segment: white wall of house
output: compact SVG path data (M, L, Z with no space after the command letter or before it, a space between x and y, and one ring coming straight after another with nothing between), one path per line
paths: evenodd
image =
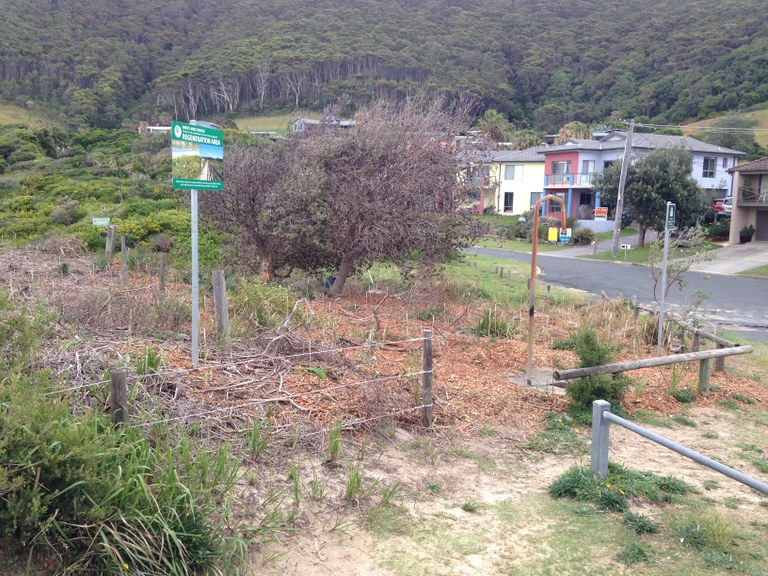
M738 156L712 154L708 153L695 153L693 156L693 167L691 175L698 183L703 190L712 190L715 197L721 197L726 195L730 189L732 179L727 170L737 164Z
M529 210L531 205L531 194L543 192L544 174L544 161L540 162L507 162L499 163L497 174L499 185L496 195L496 210L498 214L519 215Z

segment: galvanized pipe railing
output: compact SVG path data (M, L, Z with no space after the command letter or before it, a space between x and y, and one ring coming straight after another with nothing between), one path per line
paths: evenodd
M609 432L611 421L675 452L760 492L768 495L768 485L739 471L724 465L710 458L657 434L610 412L610 403L603 400L593 401L592 447L591 454L591 468L594 475L602 479L607 478L608 468Z

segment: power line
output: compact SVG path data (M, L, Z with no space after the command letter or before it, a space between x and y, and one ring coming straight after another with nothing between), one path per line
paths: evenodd
M701 126L683 125L663 124L638 123L634 125L638 128L667 129L678 129L682 131L707 132L714 132L733 133L746 134L768 132L768 128L729 127L711 126Z

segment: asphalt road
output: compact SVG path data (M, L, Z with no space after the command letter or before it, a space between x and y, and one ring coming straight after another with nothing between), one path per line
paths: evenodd
M674 285L667 295L667 309L679 315L691 310L700 293L704 295L694 314L695 317L753 341L768 343L768 280L748 277L687 272L685 276L685 286L680 290ZM636 298L639 303L651 306L657 306L653 296L653 282L649 270L643 266L582 258L567 257L561 254L541 254L537 255L537 264L541 271L539 282L581 290L597 295L604 293L610 298ZM469 251L490 257L508 259L530 263L532 257L529 253L490 248L473 247Z

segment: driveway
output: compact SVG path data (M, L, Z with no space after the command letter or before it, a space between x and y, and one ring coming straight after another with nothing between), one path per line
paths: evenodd
M692 271L716 274L738 274L745 271L768 264L768 242L758 242L754 241L745 244L729 245L714 251L715 259L711 261L695 264L691 267Z

